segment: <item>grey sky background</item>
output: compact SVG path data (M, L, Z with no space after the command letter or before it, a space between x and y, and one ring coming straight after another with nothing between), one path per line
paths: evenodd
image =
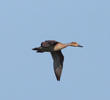
M110 44L109 46L110 40L110 0L2 0L0 3L0 47L1 45L0 54L0 100L110 100ZM53 62L50 54L48 53L39 54L32 51L32 47L38 47L43 40L56 40L65 43L75 41L84 46L84 48L75 48L69 47L63 50L62 51L65 57L64 62L64 66L63 71L60 82L57 82L54 74L53 67Z

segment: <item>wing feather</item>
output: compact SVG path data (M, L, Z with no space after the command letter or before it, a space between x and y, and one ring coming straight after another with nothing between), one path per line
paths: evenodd
M58 42L54 40L47 40L41 43L41 47L47 47L45 48L56 45Z
M54 62L53 61L54 68L54 72L58 81L60 81L61 73L62 73L63 65L64 57L60 49L59 51L57 51L51 52L52 57Z

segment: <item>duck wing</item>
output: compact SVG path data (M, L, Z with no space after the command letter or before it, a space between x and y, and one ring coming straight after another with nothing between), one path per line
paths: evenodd
M41 47L47 48L48 47L56 45L58 42L54 40L47 40L41 43Z
M62 73L63 65L64 57L60 49L59 51L55 51L51 52L51 53L53 60L54 72L58 81L60 81L61 73Z

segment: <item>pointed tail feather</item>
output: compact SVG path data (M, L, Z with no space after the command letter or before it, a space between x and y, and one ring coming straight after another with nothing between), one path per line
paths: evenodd
M39 50L39 48L32 48L32 50Z
M38 47L34 48L31 49L34 50L38 52L43 52L41 48L40 47L36 48Z

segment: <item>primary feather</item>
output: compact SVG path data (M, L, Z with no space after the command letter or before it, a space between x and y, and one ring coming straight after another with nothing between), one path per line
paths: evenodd
M54 72L58 81L60 81L61 73L62 73L63 65L64 57L60 49L59 51L51 52L51 53L53 60Z

